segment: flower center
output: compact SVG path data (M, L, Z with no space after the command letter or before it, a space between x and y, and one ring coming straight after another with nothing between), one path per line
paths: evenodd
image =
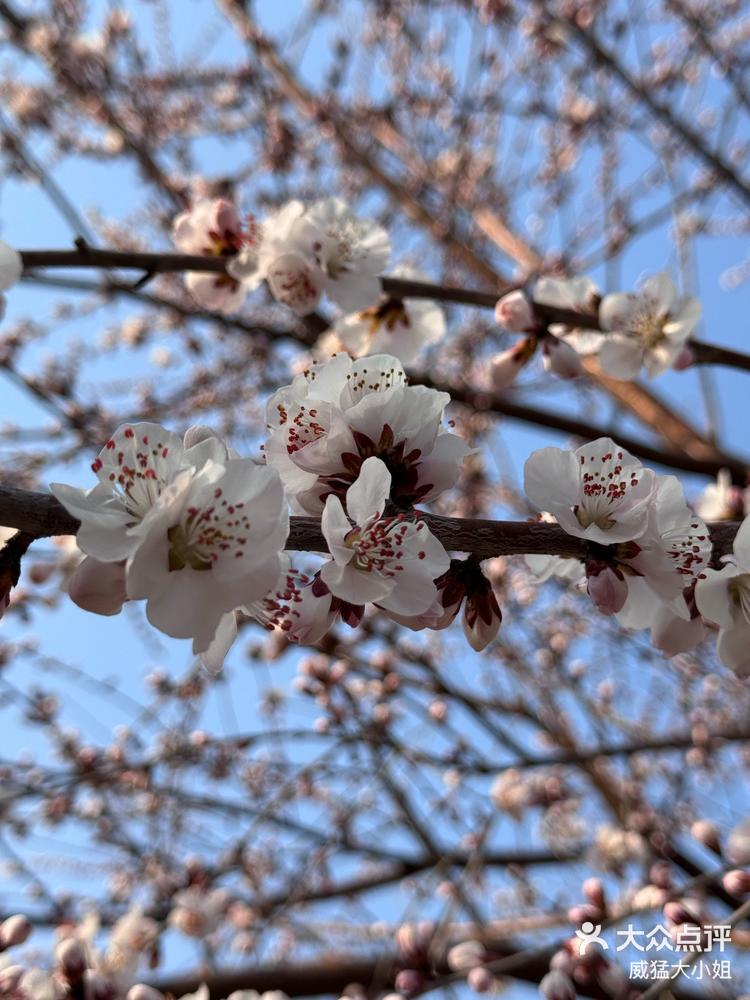
M355 552L351 564L358 570L365 572L377 572L384 576L393 577L403 569L403 563L399 562L403 556L402 545L408 530L408 522L400 518L375 519L363 528L355 527L345 537L345 544Z
M168 529L168 538L170 545L168 556L169 572L180 570L189 565L194 569L202 571L211 569L212 563L204 557L192 547L192 541L184 527L178 524Z
M251 525L250 519L244 512L244 501L230 502L222 496L222 488L217 488L214 495L214 504L202 510L194 507L188 508L186 517L183 522L169 528L167 534L170 545L168 555L169 572L180 570L188 566L197 571L209 570L222 557L243 558Z
M632 331L642 342L646 349L653 348L666 338L662 329L667 319L665 315L657 314L648 310L643 310L637 315L632 323Z
M388 332L393 333L397 325L410 327L410 320L402 300L391 298L387 298L377 306L371 307L359 313L360 320L369 322L369 335L373 338L382 324Z

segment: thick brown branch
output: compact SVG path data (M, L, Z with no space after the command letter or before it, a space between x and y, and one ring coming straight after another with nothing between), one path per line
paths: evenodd
M452 518L425 513L422 517L447 550L468 553L483 559L501 555L545 554L582 559L587 557L587 542L567 534L557 525L541 523ZM0 524L26 532L36 538L76 533L80 524L52 495L20 489L6 484L0 484ZM314 517L291 517L289 537L286 548L291 551L327 552L328 548L318 519ZM729 552L738 527L735 521L711 525L716 557Z

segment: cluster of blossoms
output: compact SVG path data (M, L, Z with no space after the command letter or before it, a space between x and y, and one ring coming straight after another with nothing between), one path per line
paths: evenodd
M559 576L571 580L585 576L588 593L599 610L616 616L623 626L636 629L651 628L652 644L670 656L693 648L705 637L705 627L696 607L697 594L707 572L712 553L711 535L704 521L689 508L677 477L656 475L609 438L600 438L572 452L549 447L533 453L525 465L525 488L528 498L569 534L588 542L588 556L583 568L577 560L540 556L526 556L530 568L542 577Z
M392 356L381 355L358 361L339 354L324 364L313 365L268 401L269 437L265 446L265 465L240 457L207 427L192 427L183 438L154 423L125 424L114 433L93 464L99 483L87 491L60 483L51 485L56 498L81 522L77 544L86 557L70 577L69 594L80 607L105 615L117 614L127 600L145 600L148 621L170 636L193 639L193 648L210 668L219 668L236 634L238 614L247 615L296 641L317 642L339 617L352 627L360 623L368 602L412 629L448 627L463 605L465 630L471 645L480 650L496 635L502 617L491 587L478 562L452 560L413 505L432 499L456 483L468 445L441 425L449 395L421 386L408 386L402 365ZM288 538L290 505L293 511L318 515L330 557L312 576L293 567L284 551Z
M499 300L496 307L496 321L509 330L527 336L492 360L492 371L495 388L508 387L540 346L545 368L564 378L573 377L582 371L581 356L596 355L603 372L615 378L626 380L636 377L643 367L651 378L671 368L685 368L693 361L688 342L700 319L700 302L692 297L679 297L671 277L663 272L646 279L638 292L601 295L594 282L584 276L571 279L539 278L529 296L521 290L510 292ZM572 314L569 322L548 322L554 314Z
M247 295L265 281L274 298L300 316L315 310L324 292L343 311L328 335L322 339L319 350L325 357L343 349L355 358L382 352L393 355L406 364L413 362L422 349L441 340L446 332L443 311L430 301L381 295L380 276L389 261L390 247L387 232L374 221L357 217L340 198L329 198L305 207L300 201L291 201L260 223L252 218L243 223L234 205L225 200L202 200L176 218L173 228L173 243L185 253L225 259L227 272L189 272L185 283L198 304L230 314L240 309ZM414 269L402 265L393 271L396 278L420 280L424 277Z

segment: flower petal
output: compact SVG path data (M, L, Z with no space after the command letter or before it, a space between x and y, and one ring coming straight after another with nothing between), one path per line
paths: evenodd
M372 518L381 516L390 492L392 477L385 464L377 457L370 457L363 462L357 479L347 492L346 503L348 515L362 528Z

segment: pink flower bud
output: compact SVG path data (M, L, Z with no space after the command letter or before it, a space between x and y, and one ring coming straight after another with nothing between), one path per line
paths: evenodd
M579 376L583 370L581 358L577 351L568 343L556 337L549 335L542 340L542 362L545 370L551 372L564 379L570 379Z
M480 966L470 970L467 976L467 985L475 992L481 993L488 992L492 989L495 984L495 979L489 970Z
M723 877L722 883L726 891L734 895L745 895L750 893L750 872L736 869L726 873Z
M68 583L68 593L73 602L84 610L107 616L118 614L127 598L124 562L104 563L87 555L74 571Z
M576 1000L577 995L575 987L569 976L559 970L555 970L547 974L541 981L539 985L539 993L548 1000Z
M455 945L447 953L447 964L452 971L465 971L480 965L486 958L486 950L479 940L468 940Z
M24 915L17 914L9 917L0 924L0 948L4 949L22 944L28 939L32 931L32 926L30 922Z
M693 837L705 846L716 853L721 854L720 834L717 826L714 822L704 819L695 821L692 825L690 832Z
M73 981L79 980L88 965L85 947L81 941L74 937L65 937L56 947L54 953L55 961L63 978Z
M590 904L585 904L572 907L568 910L568 920L573 924L580 925L587 921L594 923L601 915L600 909Z
M516 290L505 295L497 301L495 308L495 320L506 329L512 332L525 332L534 330L536 326L533 308L524 292Z
M585 880L582 886L582 892L587 901L600 912L606 911L606 905L604 889L602 881L598 878L593 877Z
M413 993L421 989L424 983L424 976L418 970L412 969L403 969L397 975L395 981L395 986L397 991L408 994Z
M502 619L502 614L489 582L483 576L480 582L473 583L471 590L467 586L467 595L464 607L464 616L463 623L465 636L473 649L478 652L482 651L497 636Z
M674 925L681 925L686 924L695 925L700 924L700 912L694 901L688 900L673 900L666 903L663 908L664 916Z
M152 987L145 984L136 984L127 991L126 1000L165 1000L164 995L160 992Z
M613 614L619 612L625 604L628 592L627 583L623 574L618 568L607 562L592 559L586 563L587 591L597 609L604 614Z
M490 375L494 389L500 391L511 386L522 369L532 358L537 346L537 338L532 336L518 341L510 348L494 356L490 361Z

